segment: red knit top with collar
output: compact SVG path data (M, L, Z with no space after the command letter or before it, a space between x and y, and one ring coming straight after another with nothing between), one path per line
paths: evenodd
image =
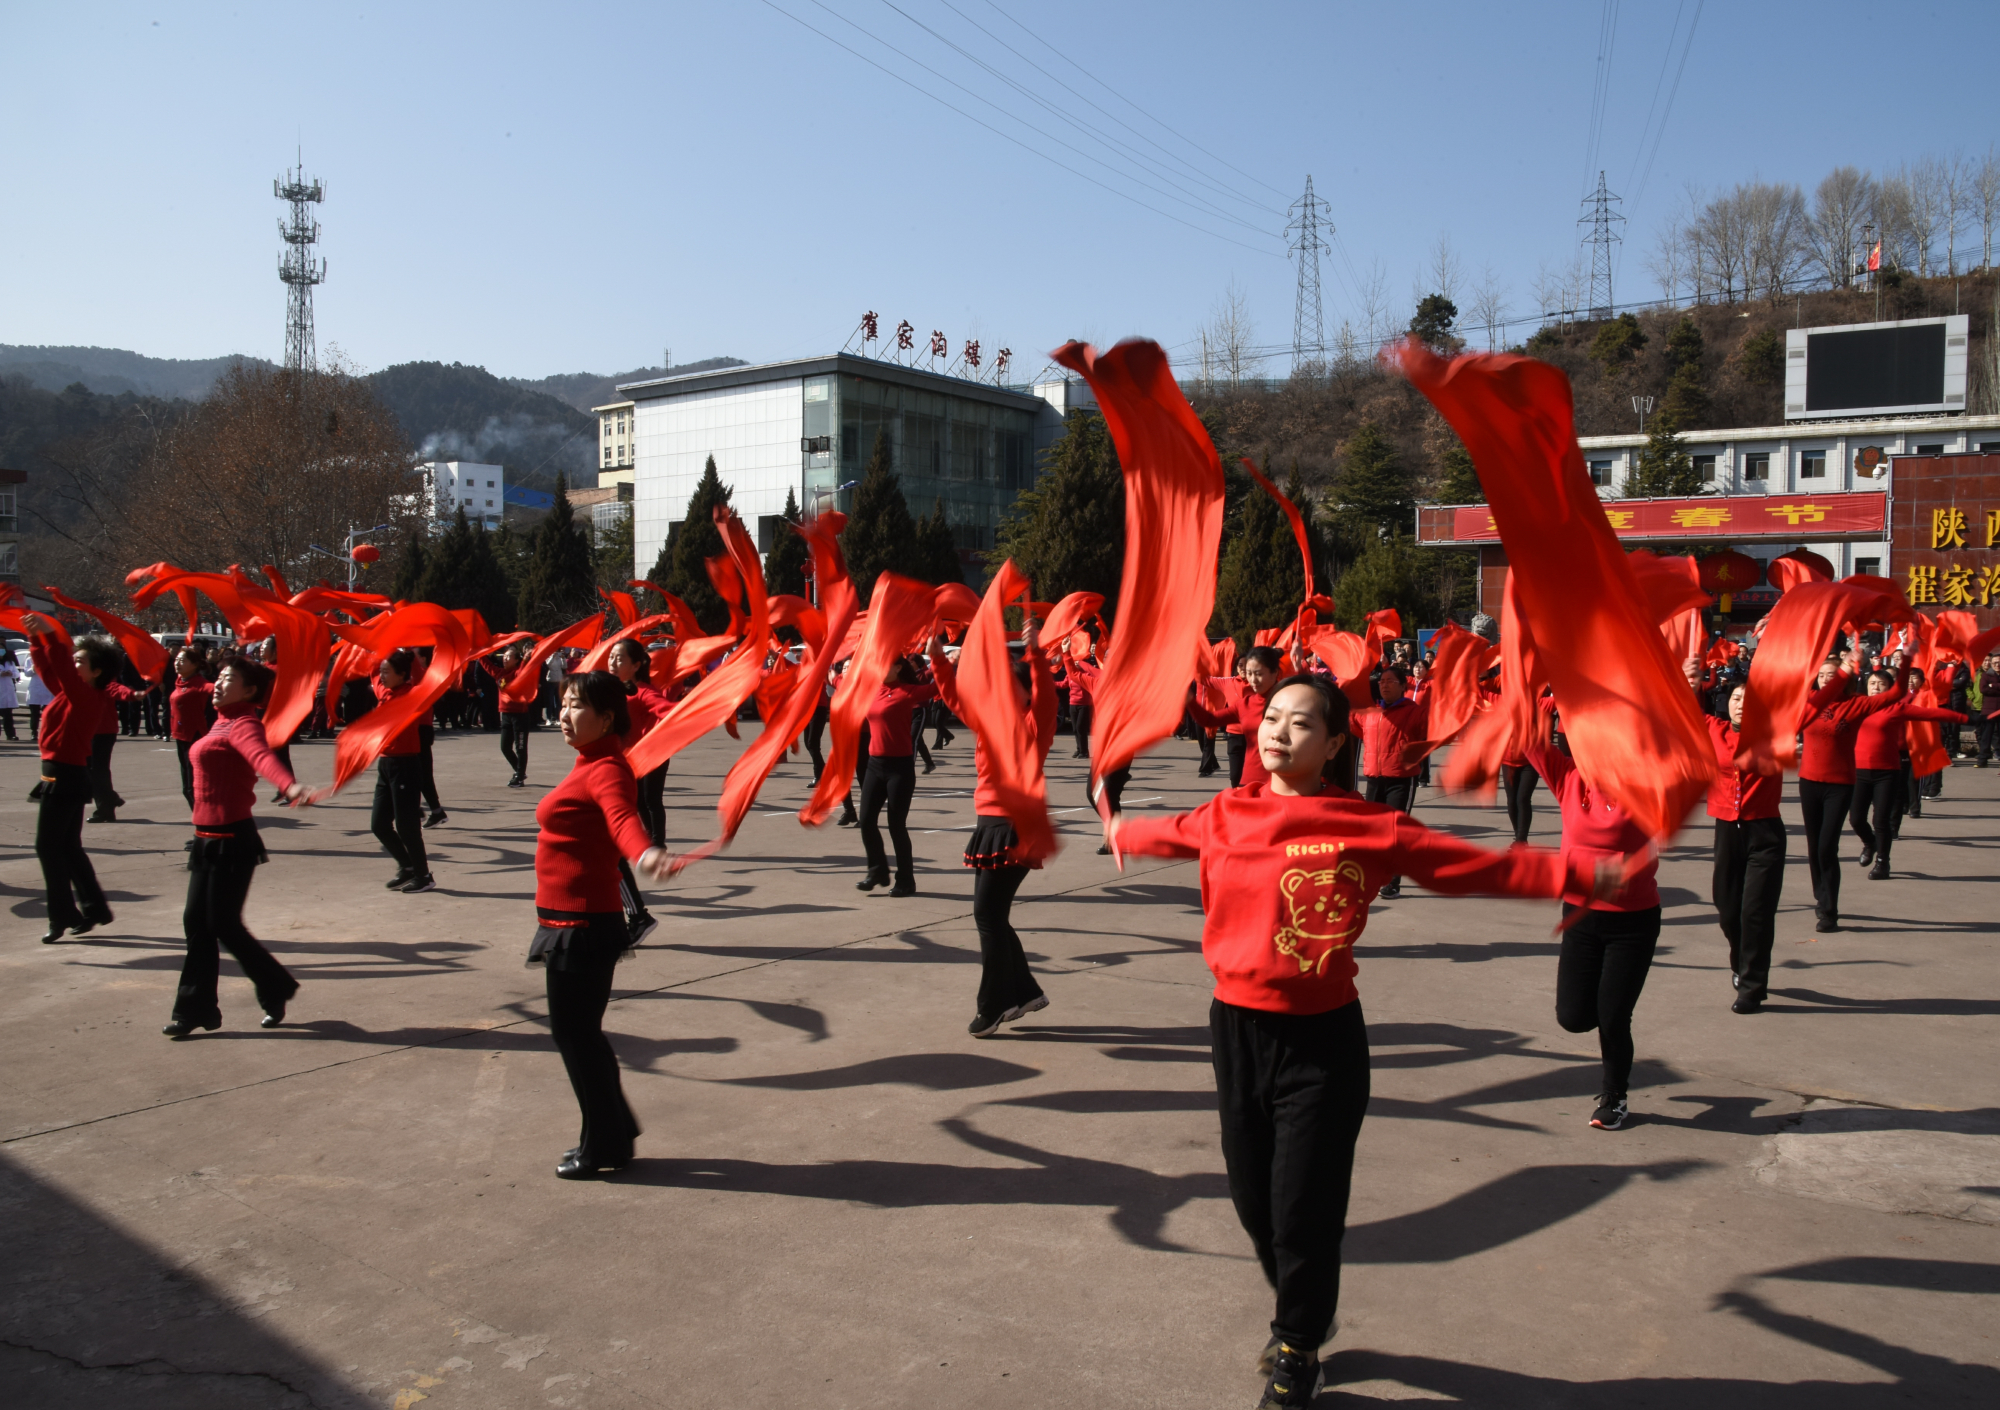
M617 863L620 856L635 861L651 847L651 839L638 814L636 781L619 739L608 734L580 749L569 773L537 806L535 815L539 828L535 863L537 909L575 915L621 912Z
M1031 675L1030 713L1035 744L1040 757L1045 761L1054 743L1057 700L1054 683L1045 653L1038 646L1025 652ZM975 814L1002 818L1005 814L990 777L990 764L983 737L975 736L976 784L974 798ZM946 708L963 720L954 664L939 650L933 650L930 657L937 691Z
M256 705L246 702L223 707L207 733L190 750L194 789L193 822L197 828L227 826L251 817L254 808L257 778L261 776L276 789L287 789L297 780L271 749Z
M169 698L170 734L175 741L191 743L198 741L208 732L212 721L211 706L214 684L200 676L191 680L178 679Z
M1072 657L1067 664L1066 681L1070 703L1073 707L1092 702L1101 669L1089 661Z
M1268 696L1251 691L1247 683L1239 677L1211 677L1211 684L1223 693L1229 709L1222 713L1212 713L1202 706L1198 692L1190 707L1197 721L1207 728L1220 729L1243 738L1246 743L1239 786L1268 783L1270 775L1262 761L1257 736L1268 704Z
M1827 784L1850 784L1854 781L1856 738L1864 720L1882 710L1889 709L1906 697L1900 678L1890 689L1876 696L1850 696L1846 694L1853 675L1841 669L1827 686L1816 690L1808 696L1802 728L1803 748L1798 774L1802 780Z
M1650 861L1628 881L1624 891L1616 897L1592 901L1589 895L1597 861L1618 860L1647 846L1648 836L1622 807L1589 784L1568 754L1547 743L1550 711L1546 703L1540 715L1541 727L1525 749L1525 756L1560 802L1562 825L1561 854L1584 879L1581 886L1564 891L1564 902L1596 910L1637 911L1661 905L1657 884L1657 857Z
M103 704L100 688L86 684L74 661L72 653L61 649L59 638L52 633L29 636L30 652L36 675L51 692L51 700L43 709L37 734L40 757L47 762L71 765L88 764L92 753L92 739Z
M1433 831L1397 810L1364 802L1354 794L1330 787L1311 797L1278 796L1261 785L1228 789L1190 813L1157 819L1126 815L1117 837L1120 850L1140 855L1199 858L1204 914L1203 957L1216 979L1215 997L1237 1007L1311 1015L1342 1007L1357 998L1353 947L1365 927L1369 904L1391 875L1406 875L1438 893L1551 897L1592 887L1593 870L1554 852L1522 846L1495 853Z
M867 713L870 757L911 757L914 753L911 725L915 707L936 697L939 691L933 683L921 683L881 687Z
M1706 810L1711 817L1723 821L1747 821L1778 818L1783 784L1782 772L1773 768L1768 772L1757 769L1745 752L1742 733L1726 719L1708 714L1705 718L1719 768L1710 786Z
M671 707L665 696L648 682L636 679L628 689L627 706L630 728L623 740L628 748L647 733Z
M1416 751L1427 739L1430 687L1427 681L1392 704L1385 702L1369 710L1357 712L1355 719L1361 730L1364 743L1363 775L1368 777L1403 778L1418 775L1422 761Z
M386 742L381 751L382 757L401 757L418 755L421 751L420 727L429 720L427 715L415 717L397 734ZM409 693L416 686L412 680L393 688L385 687L378 678L372 686L378 702L378 708Z
M1855 738L1854 764L1857 769L1892 770L1901 767L1901 757L1908 744L1905 726L1908 722L1921 720L1964 723L1968 717L1962 713L1921 705L1906 697L1892 707L1872 713L1863 720Z

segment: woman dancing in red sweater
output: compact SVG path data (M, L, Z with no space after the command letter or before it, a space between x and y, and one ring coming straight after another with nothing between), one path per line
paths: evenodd
M653 845L636 810L637 785L621 741L631 728L625 687L608 671L570 676L563 684L559 720L563 738L578 754L570 772L537 806L536 907L538 926L527 962L545 966L550 1027L583 1115L579 1145L564 1154L555 1173L562 1179L587 1179L628 1165L640 1129L623 1095L617 1059L601 1028L616 965L631 944L620 896L619 858L631 859L640 873L656 880L666 877L671 866L665 849Z
M1268 1375L1262 1406L1307 1406L1318 1389L1318 1350L1332 1330L1339 1292L1340 1255L1356 1140L1369 1098L1369 1057L1352 949L1366 924L1368 905L1389 876L1406 874L1439 893L1556 897L1569 892L1600 900L1617 893L1622 872L1617 862L1585 863L1526 846L1495 854L1431 831L1393 807L1363 802L1355 793L1347 698L1320 677L1295 675L1277 684L1259 728L1258 748L1270 782L1226 791L1193 812L1163 819L1112 818L1106 834L1120 850L1145 855L1199 858L1204 909L1203 956L1218 980L1210 1018L1223 1150L1233 1202L1276 1294L1276 1314L1259 1369Z

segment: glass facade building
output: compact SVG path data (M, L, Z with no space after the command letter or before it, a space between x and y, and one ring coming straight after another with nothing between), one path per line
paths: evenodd
M994 386L877 360L841 355L688 375L620 386L634 406L634 548L638 572L650 569L663 543L676 529L710 456L732 494L732 504L765 549L774 539L788 492L802 509L852 509L855 491L879 437L886 446L913 518L923 518L941 501L956 544L965 561L993 548L1000 522L1020 491L1033 486L1039 453L1059 434L1064 414L1078 405L1078 382L1030 389Z

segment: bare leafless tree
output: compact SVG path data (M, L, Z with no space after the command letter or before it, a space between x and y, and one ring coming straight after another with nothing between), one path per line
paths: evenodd
M1740 208L1745 231L1745 293L1761 293L1774 301L1800 274L1806 251L1804 236L1807 219L1803 196L1796 184L1755 182L1738 186L1732 197Z
M1372 347L1377 347L1392 335L1394 328L1390 313L1387 270L1378 256L1371 261L1366 271L1361 277L1357 294L1365 341Z
M1480 282L1472 296L1470 307L1470 325L1482 327L1486 333L1486 345L1489 351L1495 348L1508 313L1506 291L1491 263L1484 267Z
M1870 175L1852 166L1841 166L1829 173L1818 185L1804 233L1813 261L1818 264L1830 287L1851 287L1864 227L1873 211L1875 188Z
M1946 274L1953 277L1957 274L1956 257L1959 238L1968 231L1973 201L1972 185L1974 172L1961 153L1954 152L1936 160L1936 178L1939 192L1945 250Z
M1905 164L1884 185L1878 219L1886 234L1893 231L1893 244L1884 246L1895 250L1897 262L1924 277L1931 275L1936 246L1943 225L1945 200L1941 164L1931 157Z
M1233 386L1256 374L1264 360L1255 350L1255 327L1249 311L1247 293L1233 277L1215 308L1206 329L1206 338L1211 343L1220 372Z
M1981 269L1993 268L1992 254L1993 234L1996 216L2000 214L2000 156L1990 145L1988 151L1981 160L1972 179L1973 200L1981 235Z
M1432 247L1426 265L1413 286L1413 303L1418 303L1429 294L1439 294L1457 306L1464 279L1463 261L1453 247L1448 233L1441 233Z
M1653 250L1646 256L1646 266L1655 278L1663 296L1669 304L1678 304L1680 295L1680 286L1687 273L1688 241L1685 229L1678 219L1671 219L1661 226L1656 235Z

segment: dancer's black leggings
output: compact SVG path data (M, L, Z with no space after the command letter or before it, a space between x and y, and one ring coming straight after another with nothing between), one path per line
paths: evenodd
M913 881L913 850L906 822L915 787L915 756L870 756L867 763L860 794L860 826L870 877L887 877L888 864L878 823L886 801L889 831L896 858L896 878L899 883Z
M242 914L261 851L254 822L247 820L227 829L202 829L236 834L217 848L221 855L212 859L200 850L192 859L183 918L186 952L173 1010L173 1018L206 1024L219 1021L218 985L219 951L225 947L254 985L259 1004L268 1010L291 999L299 984L247 929ZM212 840L197 837L197 849Z
M823 695L804 732L804 743L812 763L812 782L816 787L824 771L825 762L822 744L825 730L830 719L830 708L828 698Z
M1767 818L1744 821L1715 820L1715 851L1712 894L1720 925L1728 942L1732 970L1738 992L1760 1002L1765 997L1775 936L1775 918L1783 881L1787 835L1781 818Z
M664 763L637 779L637 809L653 845L665 846L664 787L667 770Z
M1840 870L1839 843L1854 796L1853 784L1824 782L1800 777L1797 783L1802 809L1808 865L1818 919L1834 922L1839 918Z
M88 765L95 812L107 816L115 813L118 797L112 782L111 757L119 736L115 732L94 735L91 761Z
M1244 734L1233 732L1225 732L1226 753L1230 783L1232 788L1241 786L1247 747Z
M997 1015L1037 997L1043 992L1030 970L1020 938L1011 925L1011 905L1030 869L1024 865L975 870L973 893L973 916L980 942L982 969L975 1011L980 1015Z
M501 713L500 718L500 741L503 754L516 776L525 776L528 758L528 737L532 729L533 717L529 712Z
M84 811L91 798L90 765L43 761L40 768L46 785L39 801L35 846L45 880L49 931L75 927L103 916L109 908L81 839Z
M1386 805L1408 814L1412 814L1417 781L1415 777L1367 776L1365 780L1365 797L1368 802ZM1400 884L1400 876L1391 876L1386 884L1392 886Z
M194 791L193 786L194 776L190 753L193 741L176 740L175 745L178 758L183 796L192 810L194 802Z
M1532 765L1523 764L1518 766L1503 765L1502 770L1506 807L1516 842L1524 843L1528 840L1534 814L1532 795L1540 777Z
M547 960L546 983L550 1028L583 1116L578 1144L588 1160L606 1164L629 1159L639 1127L623 1095L618 1060L601 1026L609 1001L616 964L628 938L622 914L587 916L588 924L571 932L565 945Z
M383 756L378 762L378 778L371 811L371 831L402 869L419 876L428 871L427 856L421 825L421 755Z
M418 735L420 746L421 773L420 788L423 801L428 808L434 811L442 811L434 775L434 747L436 732L435 725L427 723L419 726Z
M1212 1000L1210 1022L1223 1151L1232 1201L1277 1299L1271 1331L1294 1345L1316 1351L1330 1330L1338 1305L1343 1240L1355 1145L1370 1096L1370 1071L1366 1029L1359 1000L1322 1014L1298 1015L1243 1008Z
M1631 1020L1653 959L1661 924L1660 906L1638 911L1591 910L1562 935L1556 990L1557 1020L1566 1031L1577 1033L1598 1029L1603 1070L1603 1094L1611 1099L1626 1096L1634 1054ZM1577 910L1574 905L1564 904L1565 919Z
M1902 805L1903 770L1898 767L1893 769L1857 769L1853 786L1850 819L1853 829L1865 848L1874 851L1883 861L1888 859L1896 836L1898 816ZM1869 825L1871 808L1873 815L1873 826Z
M1091 700L1086 700L1079 704L1071 704L1072 728L1075 744L1075 757L1088 757L1090 733L1094 714L1094 706Z

